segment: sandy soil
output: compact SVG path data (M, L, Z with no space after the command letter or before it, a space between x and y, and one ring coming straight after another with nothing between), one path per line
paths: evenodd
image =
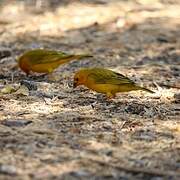
M94 180L105 179L150 179L155 180L170 179L180 179L180 105L180 29L180 2L176 0L138 0L124 1L116 0L66 1L53 1L45 4L40 1L33 3L20 1L8 1L1 5L0 28L0 140L0 179L50 179L90 179ZM84 87L72 88L73 74L82 67L96 67L94 66L105 67L126 75L138 83L156 91L153 95L143 92L134 92L119 94L117 98L109 101L104 95L93 92ZM59 50L72 53L92 53L95 57L79 61L74 61L58 68L53 74L48 76L33 74L28 78L16 65L16 58L24 51L35 48L45 48Z

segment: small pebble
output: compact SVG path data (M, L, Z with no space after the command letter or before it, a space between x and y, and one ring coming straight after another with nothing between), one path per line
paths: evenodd
M18 174L17 173L17 170L15 166L7 165L0 164L0 174L14 175Z
M174 93L174 98L176 103L180 103L180 93L176 93L175 95Z
M5 120L0 123L2 124L9 127L19 127L26 126L32 123L32 121L28 120Z
M22 85L26 86L29 90L29 91L33 90L36 91L37 89L37 84L35 82L26 80L23 80L19 83Z

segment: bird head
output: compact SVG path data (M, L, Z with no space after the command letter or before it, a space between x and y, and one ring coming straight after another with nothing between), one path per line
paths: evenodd
M21 57L17 58L17 60L16 60L18 65L22 71L23 71L28 75L30 70L29 67L28 60L23 56L19 56Z
M73 86L74 88L80 85L85 85L86 84L86 80L88 75L88 73L86 69L81 69L81 70L75 73L74 77L74 81Z

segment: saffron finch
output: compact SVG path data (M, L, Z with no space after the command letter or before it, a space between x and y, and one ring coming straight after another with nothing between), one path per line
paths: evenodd
M75 73L74 80L74 87L76 87L80 85L83 85L97 92L105 94L109 98L114 98L118 92L127 92L135 90L141 90L146 91L151 93L155 93L154 92L150 90L143 87L141 87L128 78L123 75L113 71L107 69L99 68L84 68L86 69L82 69Z
M26 52L18 58L18 64L22 71L24 71L27 75L31 72L29 71L40 73L51 73L55 69L62 64L64 64L76 59L78 60L84 58L88 57L92 57L91 55L83 54L74 55L72 54L67 54L63 52L55 51L51 50L35 49L36 50L31 50L27 52Z

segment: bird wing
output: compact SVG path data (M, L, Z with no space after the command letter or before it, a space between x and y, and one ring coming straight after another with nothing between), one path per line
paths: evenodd
M101 70L100 69L96 70L96 71L89 74L88 78L92 78L96 84L111 84L115 85L126 84L130 83L131 84L133 83L134 85L134 82L128 78L123 75L119 73L114 72L110 70L101 69L103 70Z
M48 50L33 50L35 51L27 52L28 53L24 56L28 56L28 59L29 57L31 63L34 64L44 64L51 63L68 58L72 57L74 55L69 55L65 53L61 52L52 51Z

